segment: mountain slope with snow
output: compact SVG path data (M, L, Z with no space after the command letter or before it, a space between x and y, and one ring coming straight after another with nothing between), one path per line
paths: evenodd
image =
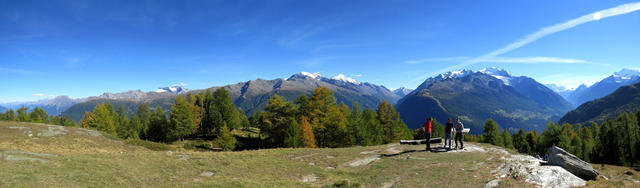
M571 105L560 96L535 80L524 76L513 76L504 70L495 68L486 68L479 71L463 70L448 72L428 79L415 90L398 102L397 108L402 118L410 128L418 128L428 116L434 117L441 122L445 122L447 118L453 118L460 117L465 124L472 128L472 133L481 133L486 119L493 118L503 128L508 128L515 130L522 128L526 130L543 130L548 120L557 120L562 115L571 109Z
M577 90L576 89L568 88L567 87L554 84L545 84L546 88L547 87L561 96L566 99L567 99L569 95L570 95Z
M184 88L184 86L180 85L171 85L173 86L166 87L162 87L155 91L159 93L166 92L174 94L180 94L185 93L189 91L188 89Z
M610 76L588 87L584 85L579 86L576 90L567 97L567 100L575 107L579 106L584 103L596 99L601 98L613 92L622 86L634 84L640 82L640 71L636 70L626 69L622 69L621 71L617 72Z
M391 92L401 97L403 97L407 95L413 91L413 89L409 89L405 87L401 87L399 88L394 90Z
M615 119L621 114L625 112L630 113L637 113L640 108L640 82L634 84L622 86L606 96L598 99L586 102L575 109L569 112L561 118L560 123L573 123L571 124L581 123L586 124L590 122L595 122L602 123L603 121Z
M260 79L223 86L230 94L235 104L249 115L265 107L268 99L275 94L279 95L290 101L294 101L298 97L303 94L309 95L319 86L328 87L334 94L338 103L344 102L346 105L351 106L357 102L364 108L368 108L375 109L379 103L385 100L394 103L401 98L385 87L365 82L360 82L352 78L347 77L342 74L332 77L325 77L318 73L301 72L293 75L285 79L266 80ZM73 119L77 120L81 118L84 111L91 110L100 102L110 102L117 106L121 103L128 112L133 112L141 103L149 103L151 107L161 106L164 110L168 110L174 97L179 94L191 93L197 93L209 90L212 92L221 87L215 87L199 90L195 90L179 92L180 88L171 88L169 87L160 92L143 92L139 90L134 90L121 93L106 93L97 97L92 97L86 102L75 105L64 114L69 114Z

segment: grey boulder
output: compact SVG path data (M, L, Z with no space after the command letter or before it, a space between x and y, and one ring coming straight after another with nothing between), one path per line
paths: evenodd
M565 169L575 175L585 180L594 180L598 176L598 172L588 163L558 147L554 146L549 149L547 155L547 164L550 165L559 166Z

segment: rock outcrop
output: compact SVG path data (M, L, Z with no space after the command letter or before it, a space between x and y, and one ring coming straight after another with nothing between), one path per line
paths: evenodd
M548 165L560 166L575 175L583 179L588 180L594 180L598 176L598 172L588 163L558 147L554 146L548 149L547 158Z

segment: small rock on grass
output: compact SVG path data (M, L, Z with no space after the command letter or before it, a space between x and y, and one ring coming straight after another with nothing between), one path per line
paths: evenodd
M304 176L301 180L301 182L315 182L318 178L319 177L315 174L309 174L311 175Z
M214 172L208 171L203 171L200 175L200 176L205 177L210 177L214 175Z
M187 155L181 154L182 155L178 155L178 159L181 160L187 160L191 158L191 155Z
M493 180L487 183L484 187L487 188L491 188L499 185L500 180L496 179L494 180Z
M606 177L607 176L602 175L600 175L598 176L606 181L610 180Z

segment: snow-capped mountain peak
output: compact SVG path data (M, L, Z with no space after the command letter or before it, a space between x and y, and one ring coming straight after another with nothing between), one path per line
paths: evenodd
M618 72L616 72L613 74L622 77L629 77L640 76L640 72L639 70L627 69L625 68Z
M343 74L339 74L339 75L333 77L330 79L346 82L355 84L359 84L361 83L356 80L352 78L348 77Z
M316 72L313 73L305 72L304 71L300 73L300 75L308 77L315 79L317 79L323 76L320 73Z
M628 69L622 69L621 71L617 72L615 72L612 76L615 82L620 83L624 82L640 77L640 71L636 70Z
M501 80L507 85L509 85L512 77L512 75L508 72L503 69L494 67L489 67L491 68L484 68L479 71L477 71L491 76L492 76Z
M409 89L405 87L402 87L392 90L392 94L393 93L399 96L405 96L413 91L412 89Z
M181 85L171 85L173 86L166 87L162 87L155 91L159 93L167 92L175 94L178 94L183 93L188 91L189 90L185 88Z
M510 73L503 69L501 68L491 67L489 68L484 68L479 71L479 72L490 75L494 76L511 77L513 76Z
M439 75L439 77L443 79L456 78L464 77L472 73L473 73L473 71L466 69L461 69L463 70L450 71L446 73L442 74Z
M555 84L551 83L553 84L543 84L546 86L550 89L555 92L560 92L571 91L575 91L576 89L577 88L573 88L560 85Z

